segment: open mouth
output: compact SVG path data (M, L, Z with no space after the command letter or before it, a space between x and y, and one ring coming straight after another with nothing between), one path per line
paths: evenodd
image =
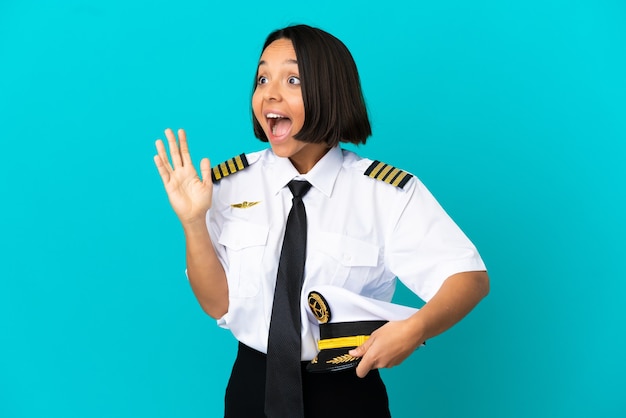
M287 134L291 128L292 124L291 120L285 116L274 113L268 113L266 116L269 129L273 136L281 137Z

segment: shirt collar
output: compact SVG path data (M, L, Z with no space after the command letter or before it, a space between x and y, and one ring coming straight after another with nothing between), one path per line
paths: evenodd
M330 149L315 165L309 172L303 175L299 174L288 158L278 157L272 153L273 159L273 164L276 170L272 180L271 188L273 193L277 193L286 186L288 182L295 178L303 179L309 181L311 185L327 196L331 196L334 185L343 163L343 155L341 147L337 146Z

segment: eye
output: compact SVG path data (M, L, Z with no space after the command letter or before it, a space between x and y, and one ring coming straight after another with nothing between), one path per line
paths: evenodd
M299 77L294 76L290 76L287 80L288 83L291 84L296 85L300 85L301 83Z
M263 76L259 76L257 79L257 85L266 84L268 80L267 77Z

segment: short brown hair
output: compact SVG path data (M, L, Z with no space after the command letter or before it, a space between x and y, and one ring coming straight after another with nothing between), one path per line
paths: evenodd
M301 82L305 116L303 127L293 138L312 143L326 143L333 148L340 142L347 142L357 144L365 144L366 140L372 133L355 61L347 48L339 39L320 29L305 25L295 25L276 30L267 37L262 52L273 42L280 39L287 39L292 42L296 55ZM253 113L254 136L267 143L267 137ZM256 75L255 74L254 90L257 86Z

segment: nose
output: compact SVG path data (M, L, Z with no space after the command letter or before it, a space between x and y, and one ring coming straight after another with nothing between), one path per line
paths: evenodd
M280 101L282 98L280 86L277 82L268 81L264 88L264 99L270 101Z

